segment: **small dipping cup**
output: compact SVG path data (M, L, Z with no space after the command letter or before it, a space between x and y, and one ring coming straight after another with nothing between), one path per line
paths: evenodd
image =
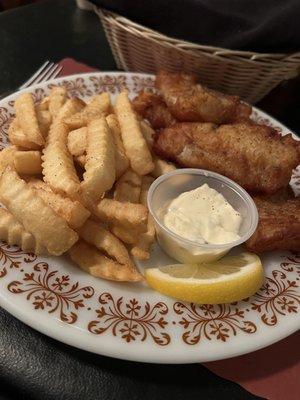
M171 257L182 263L197 263L210 262L218 259L222 257L233 248L245 242L255 232L258 222L258 213L254 202L248 193L240 186L230 179L219 174L205 170L188 168L184 169L178 169L163 175L156 179L150 187L147 200L150 213L154 219L157 237L159 243L163 250ZM233 208L241 214L242 220L239 232L239 239L229 243L221 244L204 244L184 238L167 228L164 224L164 217L172 200L176 198L184 192L190 191L197 188L205 183L223 195Z

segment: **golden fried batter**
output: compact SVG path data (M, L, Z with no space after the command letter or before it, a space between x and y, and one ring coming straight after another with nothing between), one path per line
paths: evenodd
M154 129L158 129L165 128L171 125L176 122L175 118L172 115L168 109L163 99L160 95L148 92L144 92L142 91L132 102L134 108L137 113L142 117L148 120Z
M292 143L298 144L294 139L286 140L273 129L264 125L259 125L252 122L243 122L234 124L217 126L210 123L178 123L164 130L155 138L154 149L158 155L186 167L202 168L220 173L234 180L246 189L254 192L273 193L289 184L293 169L300 163L300 155L297 151L297 146Z
M275 196L258 196L253 198L257 206L259 214L259 221L258 228L252 236L246 243L247 250L259 253L266 251L281 250L289 250L300 251L300 198L293 198L286 199L286 195L282 197L275 194Z
M155 83L156 87L160 92L171 114L179 121L204 122L212 122L218 124L233 122L249 118L252 110L250 106L240 102L239 97L226 95L216 91L207 88L199 84L194 76L181 73L169 73L165 71L161 71L157 74Z

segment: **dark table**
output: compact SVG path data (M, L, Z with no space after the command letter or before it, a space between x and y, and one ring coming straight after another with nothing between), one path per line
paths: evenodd
M17 320L0 308L0 400L20 399L73 399L120 399L186 400L198 398L216 400L220 399L241 400L258 399L234 383L220 378L200 364L188 365L162 365L140 364L103 357L72 348L40 334ZM102 28L96 15L76 8L73 0L48 0L40 3L0 13L0 93L14 89L30 76L46 59L56 61L66 57L71 57L102 70L114 70L116 67ZM299 112L295 112L299 105L299 82L295 81L292 85L284 85L261 103L262 107L294 129L300 129Z

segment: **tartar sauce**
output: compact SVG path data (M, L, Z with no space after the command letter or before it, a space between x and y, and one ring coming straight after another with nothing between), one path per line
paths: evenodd
M223 195L211 188L206 184L203 185L193 190L181 194L171 202L164 217L164 222L165 226L182 237L200 243L220 244L229 243L240 238L238 233L242 220L240 213L235 210L226 200Z

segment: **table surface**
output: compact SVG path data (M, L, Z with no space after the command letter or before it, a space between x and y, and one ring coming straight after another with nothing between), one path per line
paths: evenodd
M0 309L0 400L19 399L94 399L125 399L129 398L186 400L194 399L200 395L202 399L217 399L243 400L258 399L233 382L227 381L215 375L200 364L188 365L156 365L127 362L99 356L69 347L35 331ZM94 13L80 10L75 5L73 0L48 0L40 3L1 13L0 14L0 93L14 89L30 76L45 60L59 61L67 56L102 70L115 70L116 66L98 18ZM300 121L296 106L299 102L299 81L290 86L283 86L262 102L261 106L292 128L300 130Z

